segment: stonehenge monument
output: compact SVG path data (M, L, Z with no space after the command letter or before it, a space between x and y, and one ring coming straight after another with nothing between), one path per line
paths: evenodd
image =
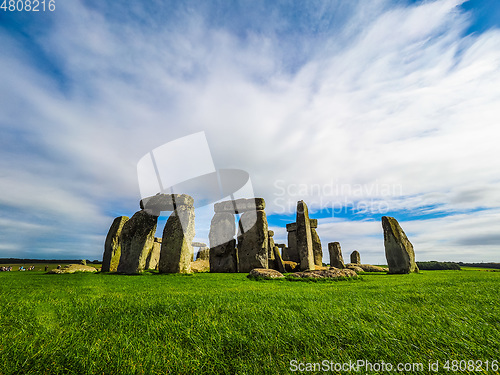
M333 267L337 268L342 269L346 268L344 262L342 254L341 247L339 242L331 242L333 243L328 243L328 248L330 256L330 266Z
M140 201L141 210L137 212L130 218L123 216L115 218L109 229L104 246L102 272L115 272L129 274L155 269L162 273L191 273L191 263L195 272L215 272L227 273L242 272L247 273L254 269L273 269L279 272L311 271L317 269L323 269L321 240L316 230L318 224L316 219L309 218L307 204L303 201L297 201L296 222L286 224L288 245L274 243L274 231L269 230L265 208L264 198L238 199L221 202L214 204L214 215L211 221L209 236L209 247L203 242L193 242L195 231L194 199L187 194L158 194ZM385 252L390 274L400 274L418 272L413 246L395 218L383 216L382 220ZM339 269L349 268L361 272L386 272L384 268L361 264L359 252L355 250L350 255L350 263L345 264L339 242L332 242L327 244L330 257L330 266ZM162 238L155 238L158 217L162 211L172 210L163 230ZM199 247L197 258L198 263L193 263L194 247ZM240 215L238 225L236 215ZM196 266L199 262L203 267Z
M382 224L384 235L384 241L385 253L389 269L389 273L394 274L405 274L413 272L418 273L419 271L418 267L415 262L415 256L413 246L396 219L392 217L383 216L382 219Z
M130 219L124 215L119 217L115 218L110 228L105 241L105 245L104 249L102 266L101 271L104 272L116 272L120 260L121 252L121 234L124 224Z

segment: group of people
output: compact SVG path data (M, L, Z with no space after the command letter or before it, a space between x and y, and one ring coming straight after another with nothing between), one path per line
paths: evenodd
M3 266L1 267L0 268L0 272L8 272L13 270L13 267L11 266ZM26 270L30 271L35 270L35 266L34 265L27 268L24 268L24 266L19 266L18 270L21 271L26 271Z

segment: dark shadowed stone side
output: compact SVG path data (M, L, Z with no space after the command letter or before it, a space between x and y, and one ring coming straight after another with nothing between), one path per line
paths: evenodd
M317 266L322 266L323 262L323 254L321 241L316 229L312 228L311 229L311 233L312 243L313 249L314 263Z
M236 241L234 238L236 231L235 218L233 214L228 212L217 212L213 217L211 223L209 235L210 247L209 254L210 272L215 273L232 273L237 272L237 262Z
M296 230L291 230L287 232L288 236L288 246L284 252L283 259L285 260L292 261L298 263L300 263L300 259L297 248L297 239L296 234L297 234Z
M193 257L193 249L192 244L195 233L195 214L193 206L177 206L177 208L169 217L165 226L163 233L160 257L158 269L160 273L191 273L191 264Z
M283 262L283 261L279 252L279 248L276 246L275 245L273 249L274 255L274 269L275 269L280 272L283 273L285 272L285 268Z
M268 268L268 225L266 215L264 211L248 211L241 215L238 236L238 271L246 273L250 272L253 268ZM253 226L249 227L247 223L253 223ZM246 230L243 234L241 229Z
M307 206L303 200L297 202L296 224L297 226L296 237L297 249L300 260L300 268L302 271L309 270L314 270L315 268L313 249L313 244Z
M355 250L351 253L350 258L350 262L353 264L361 264L360 259L360 255L358 251Z
M131 274L145 270L147 258L154 244L154 235L156 231L157 221L157 216L148 214L144 209L135 213L124 225L121 234L121 257L117 268L117 272Z
M330 266L335 268L342 269L346 268L344 262L342 254L341 247L339 242L333 242L328 244L328 246L330 257Z
M209 248L205 246L206 247L200 247L200 248L197 254L196 260L209 260Z
M420 272L415 262L415 256L413 246L395 218L384 216L382 219L382 223L384 234L384 244L386 257L389 269L389 273L396 274L405 274L413 272Z
M124 215L119 217L115 218L110 228L106 238L105 243L103 257L103 261L101 271L104 272L116 272L120 259L121 253L121 244L120 237L124 224L130 219Z

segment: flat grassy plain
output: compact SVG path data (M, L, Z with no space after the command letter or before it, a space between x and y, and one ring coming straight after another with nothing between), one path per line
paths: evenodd
M424 370L407 370L399 373L437 373L428 370L428 363L439 361L439 373L499 373L476 362L473 370L447 372L443 367L448 360L493 362L500 359L500 272L470 271L425 271L419 274L403 275L364 274L358 280L329 282L251 281L243 274L195 274L190 276L149 274L134 276L107 274L90 274L48 275L41 272L0 272L0 374L243 374L286 374L308 363L330 362L339 364L364 360L373 363L422 363ZM361 368L359 372L347 370L328 372L363 374L396 372L371 371Z

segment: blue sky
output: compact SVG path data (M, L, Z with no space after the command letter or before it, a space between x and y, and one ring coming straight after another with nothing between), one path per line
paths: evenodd
M136 167L141 157L156 147L189 134L205 131L215 167L240 169L249 173L255 194L266 199L268 217L277 242L286 242L285 224L293 220L296 200L305 200L318 223L327 262L327 242L340 241L345 255L357 249L365 262L384 263L381 215L396 216L414 245L418 260L500 261L500 185L498 144L500 109L500 5L495 1L375 1L234 1L172 1L168 2L76 1L57 2L55 12L0 12L0 257L101 259L105 236L114 216L134 214L140 198ZM196 213L196 240L206 242L212 210L211 206Z

